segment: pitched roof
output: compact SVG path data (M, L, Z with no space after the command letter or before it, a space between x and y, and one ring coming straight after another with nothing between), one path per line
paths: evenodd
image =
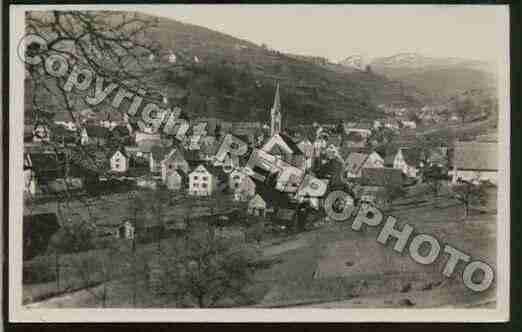
M153 158L156 160L160 161L164 159L165 155L166 155L173 149L170 147L156 146L152 146L150 151Z
M387 184L398 185L402 185L403 181L403 175L401 169L389 168L362 168L362 181L364 185L375 186L384 186Z
M289 147L292 151L292 153L298 155L302 154L301 150L300 149L297 145L292 138L287 135L283 133L278 134Z
M498 162L497 157L498 147L497 143L479 142L456 142L454 152L453 164L457 169L478 170L498 170Z
M116 148L111 150L110 149L109 155L108 153L109 157L115 156L114 155L118 152L119 152L126 158L128 158L129 157L125 148Z
M266 208L266 203L264 199L258 194L257 194L248 202L248 206L250 207L254 207L259 208L259 207L264 208Z
M364 164L368 159L370 155L371 154L359 153L352 153L348 155L348 156L345 160L345 169L350 171L355 172L361 169Z

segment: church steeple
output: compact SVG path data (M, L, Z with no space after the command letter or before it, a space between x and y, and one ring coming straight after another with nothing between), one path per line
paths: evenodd
M273 106L271 110L271 136L273 136L280 133L282 125L281 112L280 94L279 89L279 83L277 83Z

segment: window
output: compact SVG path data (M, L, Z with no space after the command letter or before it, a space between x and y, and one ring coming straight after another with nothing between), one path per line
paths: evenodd
M116 163L120 162L120 158L118 157L119 158L115 158L115 162L118 162Z
M239 180L240 178L240 176L238 175L236 175L232 178L235 180Z
M203 179L203 181L208 181L208 177L205 176L201 179Z
M193 180L194 178L194 180L198 180L198 176L194 176Z
M168 169L172 169L173 167L174 166L170 165L169 164Z
M200 187L199 186L199 184L197 183L193 183L193 187L196 188Z
M207 184L205 183L203 183L201 187L206 189L207 188Z

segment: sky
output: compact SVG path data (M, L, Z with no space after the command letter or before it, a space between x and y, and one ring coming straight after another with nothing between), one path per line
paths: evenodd
M482 60L495 60L504 49L507 53L507 41L508 11L506 7L486 5L463 6L449 5L378 5L204 5L156 5L140 11L189 23L199 25L259 44L265 43L272 49L295 54L321 56L336 62L357 53L369 58L393 55L404 52L413 52L428 56L458 57Z

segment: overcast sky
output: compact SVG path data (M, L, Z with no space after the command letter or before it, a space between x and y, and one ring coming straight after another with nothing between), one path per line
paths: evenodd
M360 54L370 57L390 56L402 52L414 52L429 56L452 56L488 60L497 58L501 49L506 49L504 26L507 21L507 10L499 6L430 6L382 5L378 6L344 5L173 5L148 7L144 12L202 26L248 40L257 44L266 43L270 48L297 54L322 56L337 61L354 54Z

